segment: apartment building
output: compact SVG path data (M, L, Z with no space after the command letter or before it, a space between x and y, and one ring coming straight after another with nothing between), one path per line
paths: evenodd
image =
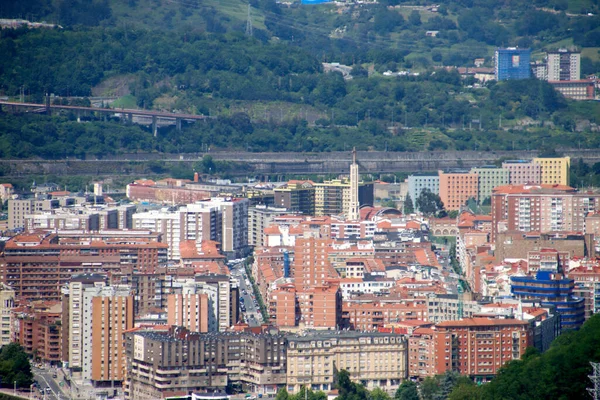
M140 328L133 329L126 333L126 353L129 373L124 388L126 399L152 400L187 395L193 392L222 391L229 385L241 385L243 389L264 395L275 395L278 389L285 386L286 378L286 341L282 335L275 335L244 333L215 333L205 334L195 333L179 327L173 327L168 331L145 330Z
M333 243L333 239L321 238L297 238L295 242L294 259L292 266L292 275L295 279L296 286L300 288L307 288L311 286L324 284L327 279L337 277L337 272L333 268L329 262L328 255Z
M591 260L584 260L576 267L569 270L567 274L567 278L574 280L574 286L573 295L579 298L583 298L585 306L585 320L589 319L594 314L600 312L600 266L598 263Z
M432 294L426 297L427 315L427 320L434 323L438 323L444 321L459 320L463 318L471 318L481 310L481 306L478 302L471 299L465 294ZM462 299L458 299L460 295Z
M351 301L344 301L342 307L342 327L355 330L361 330L370 331L379 329L391 324L407 321L422 321L427 320L427 308L424 299L402 299L396 296L392 297L372 297L368 299L364 299L358 298Z
M33 212L24 216L25 231L31 231L39 229L71 229L91 231L118 229L132 229L132 216L136 208L135 205L126 205L114 207L108 207L104 205L77 205L75 206L54 208L50 210Z
M407 355L408 351L406 339L402 336L388 333L372 332L332 331L287 336L287 392L292 393L298 393L304 385L313 390L319 390L327 392L335 388L335 371L344 370L348 371L352 381L362 383L370 390L377 387L389 392L396 390L402 381L408 377Z
M287 214L287 209L282 207L270 207L263 205L257 205L248 209L248 245L256 247L260 247L264 246L264 242L263 237L265 228L271 225L276 217Z
M84 338L91 335L91 325L84 326L84 316L85 310L89 311L91 307L85 308L84 296L86 289L105 287L107 281L107 277L103 275L91 274L81 274L73 277L62 291L63 295L62 304L63 302L62 326L64 330L63 336L65 340L62 341L63 349L63 364L75 372L82 372L84 364L84 356L90 359L89 348L84 349ZM89 315L86 320L89 321Z
M467 203L468 200L472 199L479 202L478 177L477 173L467 172L448 172L438 171L439 178L440 198L443 203L446 210L458 210Z
M412 335L408 336L408 376L412 379L424 379L436 375L435 364L435 353L434 340L435 332L432 328L420 327L413 331Z
M60 203L58 199L49 199L46 198L42 199L8 199L8 228L11 229L25 228L26 216L34 213L48 211L60 207Z
M84 334L87 324L91 325L91 335L83 337L83 348L84 360L82 374L83 378L91 381L96 385L119 384L124 380L126 373L126 360L123 336L124 332L134 327L133 296L129 286L109 286L100 288L96 287L84 291L83 310L83 316ZM91 355L88 362L86 352Z
M493 378L504 364L510 361L520 359L526 349L534 344L533 329L528 321L509 319L483 318L479 317L438 323L433 334L433 342L435 358L435 374L441 374L451 370L474 378L478 381L487 381Z
M246 254L248 250L248 214L249 200L242 198L212 198L210 202L206 202L208 207L217 206L222 213L221 242L221 249L228 256L233 258L242 256Z
M568 186L570 181L570 157L558 157L554 158L534 158L533 162L541 166L541 184L554 185L564 185Z
M35 301L22 304L12 310L13 330L13 341L18 342L23 348L26 353L32 356L35 360L56 365L60 365L61 361L61 343L60 339L63 329L60 323L62 308L60 302L53 302Z
M439 187L440 179L438 174L416 174L408 176L408 194L411 198L415 210L419 210L416 204L417 197L418 198L423 190L427 189L431 192L435 194L439 194Z
M559 49L556 51L547 52L547 81L576 81L580 79L580 74L581 52L577 51L570 51L566 49Z
M541 170L541 165L533 162L532 160L507 160L502 163L502 169L509 170L509 180L508 184L513 185L540 184L542 183Z
M159 210L155 210L133 214L132 221L134 229L147 230L161 233L163 242L168 245L168 258L172 260L180 260L180 244L185 241L192 240L199 242L203 240L210 240L221 241L223 232L222 229L222 213L218 206L209 206L205 203L195 203L180 207L163 208Z
M198 332L205 333L209 331L208 320L209 312L208 295L204 293L188 293L184 294L169 294L167 297L167 325L181 326L193 332Z
M497 233L503 231L538 232L555 232L560 231L585 232L585 218L589 213L594 214L600 210L600 193L586 192L579 193L573 187L551 184L542 184L540 185L515 185L501 186L494 189L492 196L491 208L492 218L492 240L494 240Z
M492 190L498 186L503 186L509 184L509 178L510 172L503 168L499 168L495 166L485 166L481 167L472 168L470 172L478 176L478 198L481 203L487 199L491 199Z
M295 213L301 213L307 215L315 215L315 194L314 183L311 181L306 181L290 180L284 185L274 189L275 206L283 208Z
M14 289L19 299L33 300L37 299L50 300L61 300L60 287L69 281L73 275L88 273L105 273L118 280L123 275L130 275L135 272L144 273L154 273L166 264L166 245L155 241L157 237L149 232L140 232L125 234L118 231L96 233L59 231L51 233L45 232L26 233L15 236L6 242L3 254L0 258L0 275L3 282Z
M315 213L316 216L327 216L344 214L350 209L352 198L351 194L352 190L350 179L345 178L343 179L336 179L329 181L325 181L322 183L314 183ZM373 205L374 200L373 193L373 183L367 183L360 181L358 184L358 198L359 206L364 205Z
M300 323L305 327L315 329L337 329L340 325L341 321L342 301L342 297L340 288L337 282L320 285L315 285L298 292L297 295L300 312Z
M7 344L11 343L11 311L15 306L15 291L11 288L4 284L0 282L0 347Z

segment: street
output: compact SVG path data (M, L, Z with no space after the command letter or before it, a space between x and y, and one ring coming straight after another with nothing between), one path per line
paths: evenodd
M262 316L252 286L242 262L233 263L234 262L228 264L233 276L238 279L240 286L240 308L246 322L250 327L260 326L262 322Z
M52 375L56 373L54 369L42 369L32 366L32 373L34 374L34 378L39 384L39 390L35 389L37 397L40 398L50 400L65 400L71 398L62 392L61 388ZM58 376L63 376L59 374Z

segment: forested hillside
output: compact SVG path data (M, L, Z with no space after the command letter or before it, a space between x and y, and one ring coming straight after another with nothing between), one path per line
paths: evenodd
M3 29L0 34L0 95L17 100L22 89L27 101L42 102L46 93L54 94L53 102L88 104L87 96L115 96L115 81L121 85L114 107L132 107L209 115L214 119L185 127L182 134L170 128L161 128L158 139L150 136L147 128L88 118L78 125L73 114L42 116L5 114L0 120L0 157L39 157L49 158L137 151L177 152L227 148L254 151L325 151L351 148L387 150L462 149L519 149L551 147L600 147L597 129L600 122L600 103L567 101L546 83L534 80L491 83L478 87L472 78L463 78L454 70L440 69L438 65L471 65L475 57L484 57L489 66L494 45L531 45L536 52L558 42L584 46L583 72L599 71L600 23L597 0L581 0L576 9L562 1L523 3L476 0L444 1L434 14L421 3L386 2L371 4L326 5L313 7L296 4L280 5L271 0L250 1L254 36L244 35L248 7L237 0L215 1L182 1L34 0L30 2L3 1L0 17L22 17L62 24L54 29ZM352 79L346 79L339 73L324 73L323 61L350 64ZM412 72L403 76L383 76L386 70ZM439 37L425 37L426 30L439 30Z

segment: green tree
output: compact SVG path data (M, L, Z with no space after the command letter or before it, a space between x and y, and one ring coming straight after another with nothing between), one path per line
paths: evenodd
M439 195L432 193L428 188L424 188L421 192L419 196L416 201L417 209L421 212L426 215L432 215L443 209L444 205L439 196Z
M287 388L283 388L278 391L276 396L276 400L287 400L289 399L289 395L286 389Z
M397 400L419 400L419 396L417 386L415 382L409 380L405 380L399 387L395 394L394 399Z
M370 396L370 400L391 400L391 397L384 391L380 388L376 388L371 391Z
M440 391L439 381L437 376L435 377L426 377L423 381L420 386L420 392L422 400L436 400L437 396Z
M414 213L414 207L412 199L410 195L408 193L407 195L404 204L404 214L410 214Z
M420 26L421 24L421 16L418 10L413 10L410 14L408 18L408 21L411 25L416 26Z
M31 371L31 367L28 356L20 345L16 343L12 343L3 346L0 350L0 376L1 380L0 385L4 387L13 387L15 381L18 388L28 388L33 382L33 375Z
M448 400L483 400L483 395L481 387L477 386L470 380L470 383L461 383L456 385L448 397Z

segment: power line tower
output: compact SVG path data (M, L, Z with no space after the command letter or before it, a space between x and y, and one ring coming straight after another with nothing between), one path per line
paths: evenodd
M245 34L252 37L253 35L253 28L251 16L251 8L250 4L248 4L248 8L247 19L246 29Z
M593 388L589 388L587 389L588 391L591 395L594 400L600 400L600 363L598 363L590 362L593 368L593 374L588 376L589 378L592 382L594 386Z

